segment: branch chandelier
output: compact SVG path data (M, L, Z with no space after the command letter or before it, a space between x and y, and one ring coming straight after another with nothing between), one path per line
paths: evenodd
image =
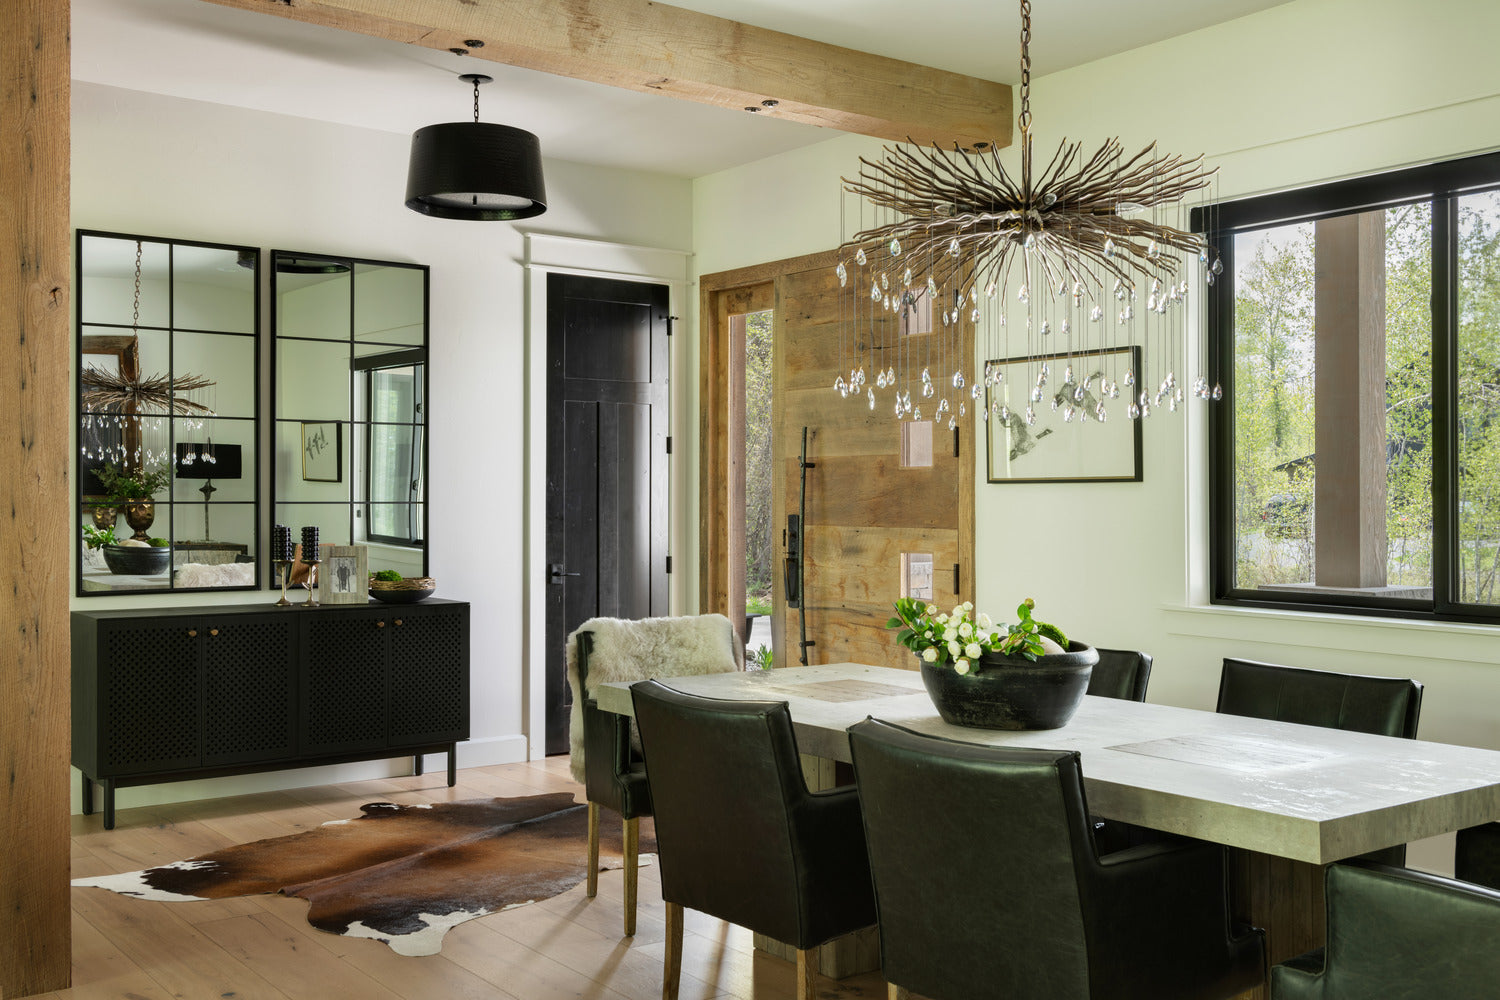
M1153 406L1176 410L1185 397L1176 372L1185 367L1184 308L1189 299L1188 258L1196 256L1208 285L1223 268L1202 237L1181 227L1185 197L1214 185L1216 170L1204 170L1203 158L1159 155L1154 143L1126 160L1119 139L1110 139L1086 159L1078 142L1063 141L1043 170L1033 171L1030 95L1031 0L1021 0L1020 174L1008 174L995 147L887 146L877 162L862 158L858 179L843 179L843 190L858 200L859 230L841 245L836 272L841 286L841 364L834 390L877 407L876 388L893 390L897 419L943 419L952 430L971 403L986 420L993 414L1002 425L1035 424L1037 407L1048 403L1068 421L1107 420L1105 401L1125 395L1128 417L1150 416ZM983 327L985 358L1025 361L1029 387L1009 387L1000 367L988 361L981 379L965 376L974 358L961 356L963 322ZM1221 387L1199 374L1191 390L1200 399L1222 399ZM917 311L930 310L933 335L920 346L900 332L923 332ZM1062 378L1049 389L1050 361L1064 360ZM1141 347L1141 371L1134 368L1126 347ZM874 386L867 385L866 363L875 368ZM864 227L867 206L877 223Z

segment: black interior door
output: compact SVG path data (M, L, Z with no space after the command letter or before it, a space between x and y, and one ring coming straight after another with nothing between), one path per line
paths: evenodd
M547 283L548 363L546 753L567 753L570 698L565 675L565 637L588 617L641 618L666 614L668 355L668 286L551 273Z

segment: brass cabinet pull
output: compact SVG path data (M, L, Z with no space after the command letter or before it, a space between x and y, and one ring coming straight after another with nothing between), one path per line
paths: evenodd
M404 623L402 619L396 619L394 623L398 627L403 625Z
M209 631L210 636L219 636L219 628L211 628Z
M198 635L198 631L195 629L190 629L186 632L189 637L196 638Z
M381 620L376 623L377 628L384 628L386 624L384 620Z

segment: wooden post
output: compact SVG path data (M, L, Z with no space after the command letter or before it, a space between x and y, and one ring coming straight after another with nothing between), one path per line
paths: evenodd
M0 996L12 998L67 988L70 980L71 952L69 888L68 767L70 739L68 605L71 550L68 428L71 417L69 309L70 219L69 184L69 0L9 0L0 37L0 520L0 756Z
M1385 217L1381 210L1316 222L1316 382L1315 577L1318 586L1344 588L1384 587L1387 582L1386 482Z

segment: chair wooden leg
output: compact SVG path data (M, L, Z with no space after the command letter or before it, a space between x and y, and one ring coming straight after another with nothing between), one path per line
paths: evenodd
M888 983L888 1000L910 1000L910 995L909 991L892 983Z
M633 936L636 931L638 875L639 818L624 819L623 839L624 867L624 936Z
M818 959L816 949L804 950L798 948L796 960L796 1000L815 1000L815 996L813 980L813 967Z
M600 808L597 803L589 802L587 808L587 820L588 824L587 845L588 857L586 894L590 898L595 897L597 892L599 864L599 838Z
M665 957L663 977L663 1000L677 1000L679 992L680 984L684 921L683 907L679 904L665 902Z

